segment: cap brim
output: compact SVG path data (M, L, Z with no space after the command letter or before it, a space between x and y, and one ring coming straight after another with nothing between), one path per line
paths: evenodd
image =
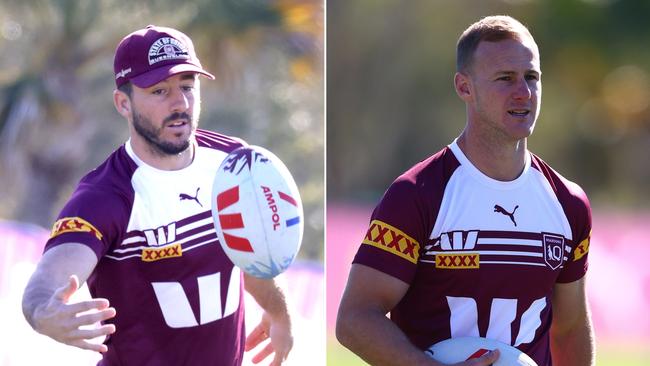
M193 72L201 74L211 79L215 79L214 75L197 66L189 64L173 64L159 67L146 73L137 76L130 79L131 82L138 87L143 88L148 88L174 75L185 72Z

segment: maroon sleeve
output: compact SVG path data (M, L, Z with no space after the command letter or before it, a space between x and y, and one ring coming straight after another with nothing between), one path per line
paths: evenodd
M572 250L569 256L568 261L565 265L557 280L558 283L567 283L576 281L583 277L586 273L588 268L588 256L592 225L592 217L590 203L586 194L581 187L565 178L553 169L541 159L533 154L533 167L541 172L546 178L557 197L569 222L572 233Z
M427 236L413 185L404 180L399 180L391 185L372 214L370 225L354 259L353 263L357 263L365 265L390 275L408 283L413 279L417 266L420 249Z
M562 283L566 283L573 282L580 279L586 274L588 267L588 254L589 250L592 226L592 220L590 204L586 195L579 186L570 182L567 187L570 194L562 205L569 220L571 227L573 238L573 248L568 260L558 278L557 282Z
M368 230L353 262L366 265L409 283L413 280L420 255L427 243L437 217L447 183L460 164L447 146L436 154L417 164L402 175L390 186L373 212Z
M60 213L52 229L50 237L45 246L45 252L51 248L64 243L79 243L89 246L100 259L112 246L120 244L127 227L134 198L134 192L131 185L131 179L138 166L129 157L122 145L101 165L83 178L70 199Z
M99 260L114 245L121 243L121 235L125 232L129 217L129 210L123 199L117 195L104 192L100 190L85 189L81 186L73 195L62 210L53 226L50 237L45 246L45 251L64 243L80 243L86 245L92 249Z

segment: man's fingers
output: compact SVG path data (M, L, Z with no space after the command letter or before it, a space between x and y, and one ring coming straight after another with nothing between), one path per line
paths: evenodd
M86 340L95 338L103 336L106 336L115 332L115 325L111 324L107 324L100 327L92 329L78 329L71 332L70 338L80 340Z
M77 291L79 287L79 281L76 275L71 275L67 284L57 289L54 294L54 297L64 303L67 303L69 299L75 291Z
M252 361L255 365L256 364L263 360L267 357L272 353L274 352L273 345L269 342L260 352L253 357Z
M484 366L491 365L495 362L496 362L499 357L500 354L498 349L496 349L492 351L485 355L480 358L483 362L478 365Z
M69 343L69 345L77 347L83 349L99 352L104 353L108 351L107 346L103 344L98 344L94 343L84 340L78 340L73 342Z
M89 325L112 318L117 314L114 308L108 308L103 310L78 316L75 320L75 327L77 327L85 325Z
M245 351L249 351L254 348L261 343L264 339L268 338L263 326L260 324L247 336L245 344Z
M276 349L274 358L270 366L279 366L286 360L287 354L284 354L277 351Z
M67 312L76 314L92 310L97 310L101 311L107 309L109 306L109 300L101 298L97 298L95 299L87 300L72 304L67 304Z
M470 361L466 363L466 365L471 366L488 366L493 364L499 357L499 350L495 349L476 359Z

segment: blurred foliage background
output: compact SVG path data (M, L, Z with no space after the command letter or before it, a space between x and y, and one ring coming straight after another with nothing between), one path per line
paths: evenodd
M615 324L621 310L614 304L631 303L635 309L647 309L643 304L650 304L650 280L633 261L643 251L629 247L638 243L641 249L649 234L645 220L650 212L650 27L650 0L329 0L327 6L327 221L328 365L366 365L338 343L333 335L336 312L352 258L365 232L370 213L389 184L408 168L438 151L460 134L465 124L465 107L454 91L455 51L458 37L470 24L487 15L505 14L513 16L529 27L540 48L543 86L541 114L528 146L563 175L581 185L591 200L595 222L590 279L595 279L590 291L597 328L598 365L649 365L648 329L643 329L642 310L630 318L640 326L636 332L626 336ZM623 295L614 293L621 283L634 290ZM612 276L612 285L602 280Z
M390 183L407 168L436 152L459 135L465 124L465 106L454 92L455 48L458 37L468 25L486 15L505 14L513 16L529 27L540 48L543 77L542 109L535 131L529 141L529 147L562 174L583 186L595 208L641 209L650 207L650 94L650 0L420 0L416 1L374 0L343 1L331 0L327 2L327 151L327 177L328 201L366 201L374 204Z
M202 80L202 111L200 127L240 137L252 144L264 146L278 155L290 169L301 191L306 221L301 257L322 261L324 226L324 79L324 6L321 0L197 0L182 2L173 1L77 0L1 0L0 5L0 159L0 181L1 185L0 218L35 223L48 229L80 178L103 161L114 150L129 137L126 123L113 108L112 93L114 88L113 55L116 45L126 34L150 24L170 26L182 30L192 38L203 66L217 77L216 81Z

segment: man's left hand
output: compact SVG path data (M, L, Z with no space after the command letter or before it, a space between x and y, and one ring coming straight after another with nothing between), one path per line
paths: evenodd
M286 359L293 345L293 339L291 329L291 323L289 317L285 315L274 318L266 312L264 312L262 319L258 326L247 336L245 347L245 351L249 351L270 338L270 342L268 342L262 350L253 357L252 361L256 364L267 358L271 353L275 353L273 360L269 366L280 366Z

